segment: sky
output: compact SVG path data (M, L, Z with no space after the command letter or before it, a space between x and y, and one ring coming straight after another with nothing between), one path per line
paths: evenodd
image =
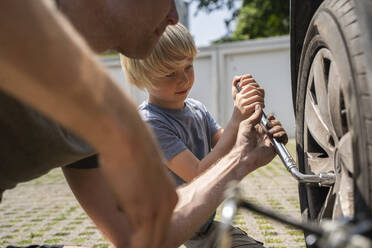
M224 19L230 17L230 13L226 8L222 10L216 10L209 14L203 11L199 11L196 17L194 14L198 4L194 2L190 4L189 11L189 26L190 32L194 38L195 42L198 47L203 46L208 46L213 41L225 35L227 31L225 26Z

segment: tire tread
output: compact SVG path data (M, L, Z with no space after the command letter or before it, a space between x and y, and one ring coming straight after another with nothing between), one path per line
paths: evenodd
M351 66L351 74L355 83L355 88L356 106L354 111L358 114L360 123L360 130L356 131L360 133L361 139L358 145L362 150L358 150L364 155L360 155L363 169L363 175L358 176L358 180L365 178L364 176L368 175L370 180L364 180L365 189L364 193L370 207L372 207L372 109L372 77L367 72L368 67L367 58L372 54L366 54L362 46L362 42L365 38L366 32L372 32L367 30L361 30L361 18L357 12L360 8L358 0L325 0L314 15L313 21L320 12L324 11L332 16L336 21L343 38L344 43L347 48L347 53ZM311 47L311 39L315 37L310 35L315 29L309 29L304 42L309 42L307 47ZM301 109L299 102L297 101L296 109ZM297 126L302 121L300 117L296 122ZM302 52L302 56L306 57L307 53ZM305 68L307 68L308 62L305 62ZM300 62L300 68L304 65ZM304 76L300 74L302 80Z
M360 98L361 118L364 122L363 126L365 127L366 133L368 136L368 144L372 144L372 125L370 121L372 118L371 108L372 104L371 87L371 80L367 78L366 67L367 66L365 54L361 46L361 32L358 21L354 0L347 0L338 8L336 8L337 4L331 5L333 4L326 5L325 8L329 8L331 12L336 13L337 18L343 27L345 39L351 55L351 60L355 74L355 79L357 82L357 94ZM372 154L371 149L369 146L368 159L368 167L370 175L372 175ZM371 192L372 192L372 186L370 183L369 187ZM370 199L372 199L372 193L370 195ZM328 1L329 3L333 1Z

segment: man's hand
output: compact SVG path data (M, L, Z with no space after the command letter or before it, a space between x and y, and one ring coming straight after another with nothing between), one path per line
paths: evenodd
M255 107L257 104L264 108L264 91L250 74L234 77L232 84L232 95L234 102L234 116L239 122L249 117L255 111ZM241 89L239 93L237 87L238 82Z
M247 164L246 168L248 171L242 172L246 174L270 162L276 155L275 150L270 140L268 135L272 135L274 137L279 141L285 144L288 142L288 137L280 122L271 115L268 116L270 130L269 128L267 135L259 123L261 119L262 113L262 109L260 105L256 105L255 111L248 119L244 120L240 123L238 135L236 143L233 149L234 149L241 154L240 159L242 163Z

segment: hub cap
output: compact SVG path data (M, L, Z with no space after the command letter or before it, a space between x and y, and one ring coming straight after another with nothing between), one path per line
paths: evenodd
M307 173L334 172L336 176L336 183L330 187L327 196L323 197L321 210L318 216L318 220L326 219L336 219L342 217L352 217L354 213L353 180L352 133L349 128L348 105L345 101L343 85L344 78L330 52L327 48L322 48L317 53L312 63L307 84L305 104L304 122L304 143L305 161Z

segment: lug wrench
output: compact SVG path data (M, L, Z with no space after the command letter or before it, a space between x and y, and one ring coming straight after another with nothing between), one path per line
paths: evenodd
M293 158L284 145L284 144L278 141L272 136L268 135L271 141L274 146L276 152L280 158L283 163L285 167L294 178L300 183L316 183L320 186L332 186L335 182L335 177L334 173L328 172L322 172L317 175L304 174L298 171L297 166ZM261 124L266 132L270 129L268 126L269 122L265 113L262 110ZM240 93L241 89L240 86L238 81L236 88Z

